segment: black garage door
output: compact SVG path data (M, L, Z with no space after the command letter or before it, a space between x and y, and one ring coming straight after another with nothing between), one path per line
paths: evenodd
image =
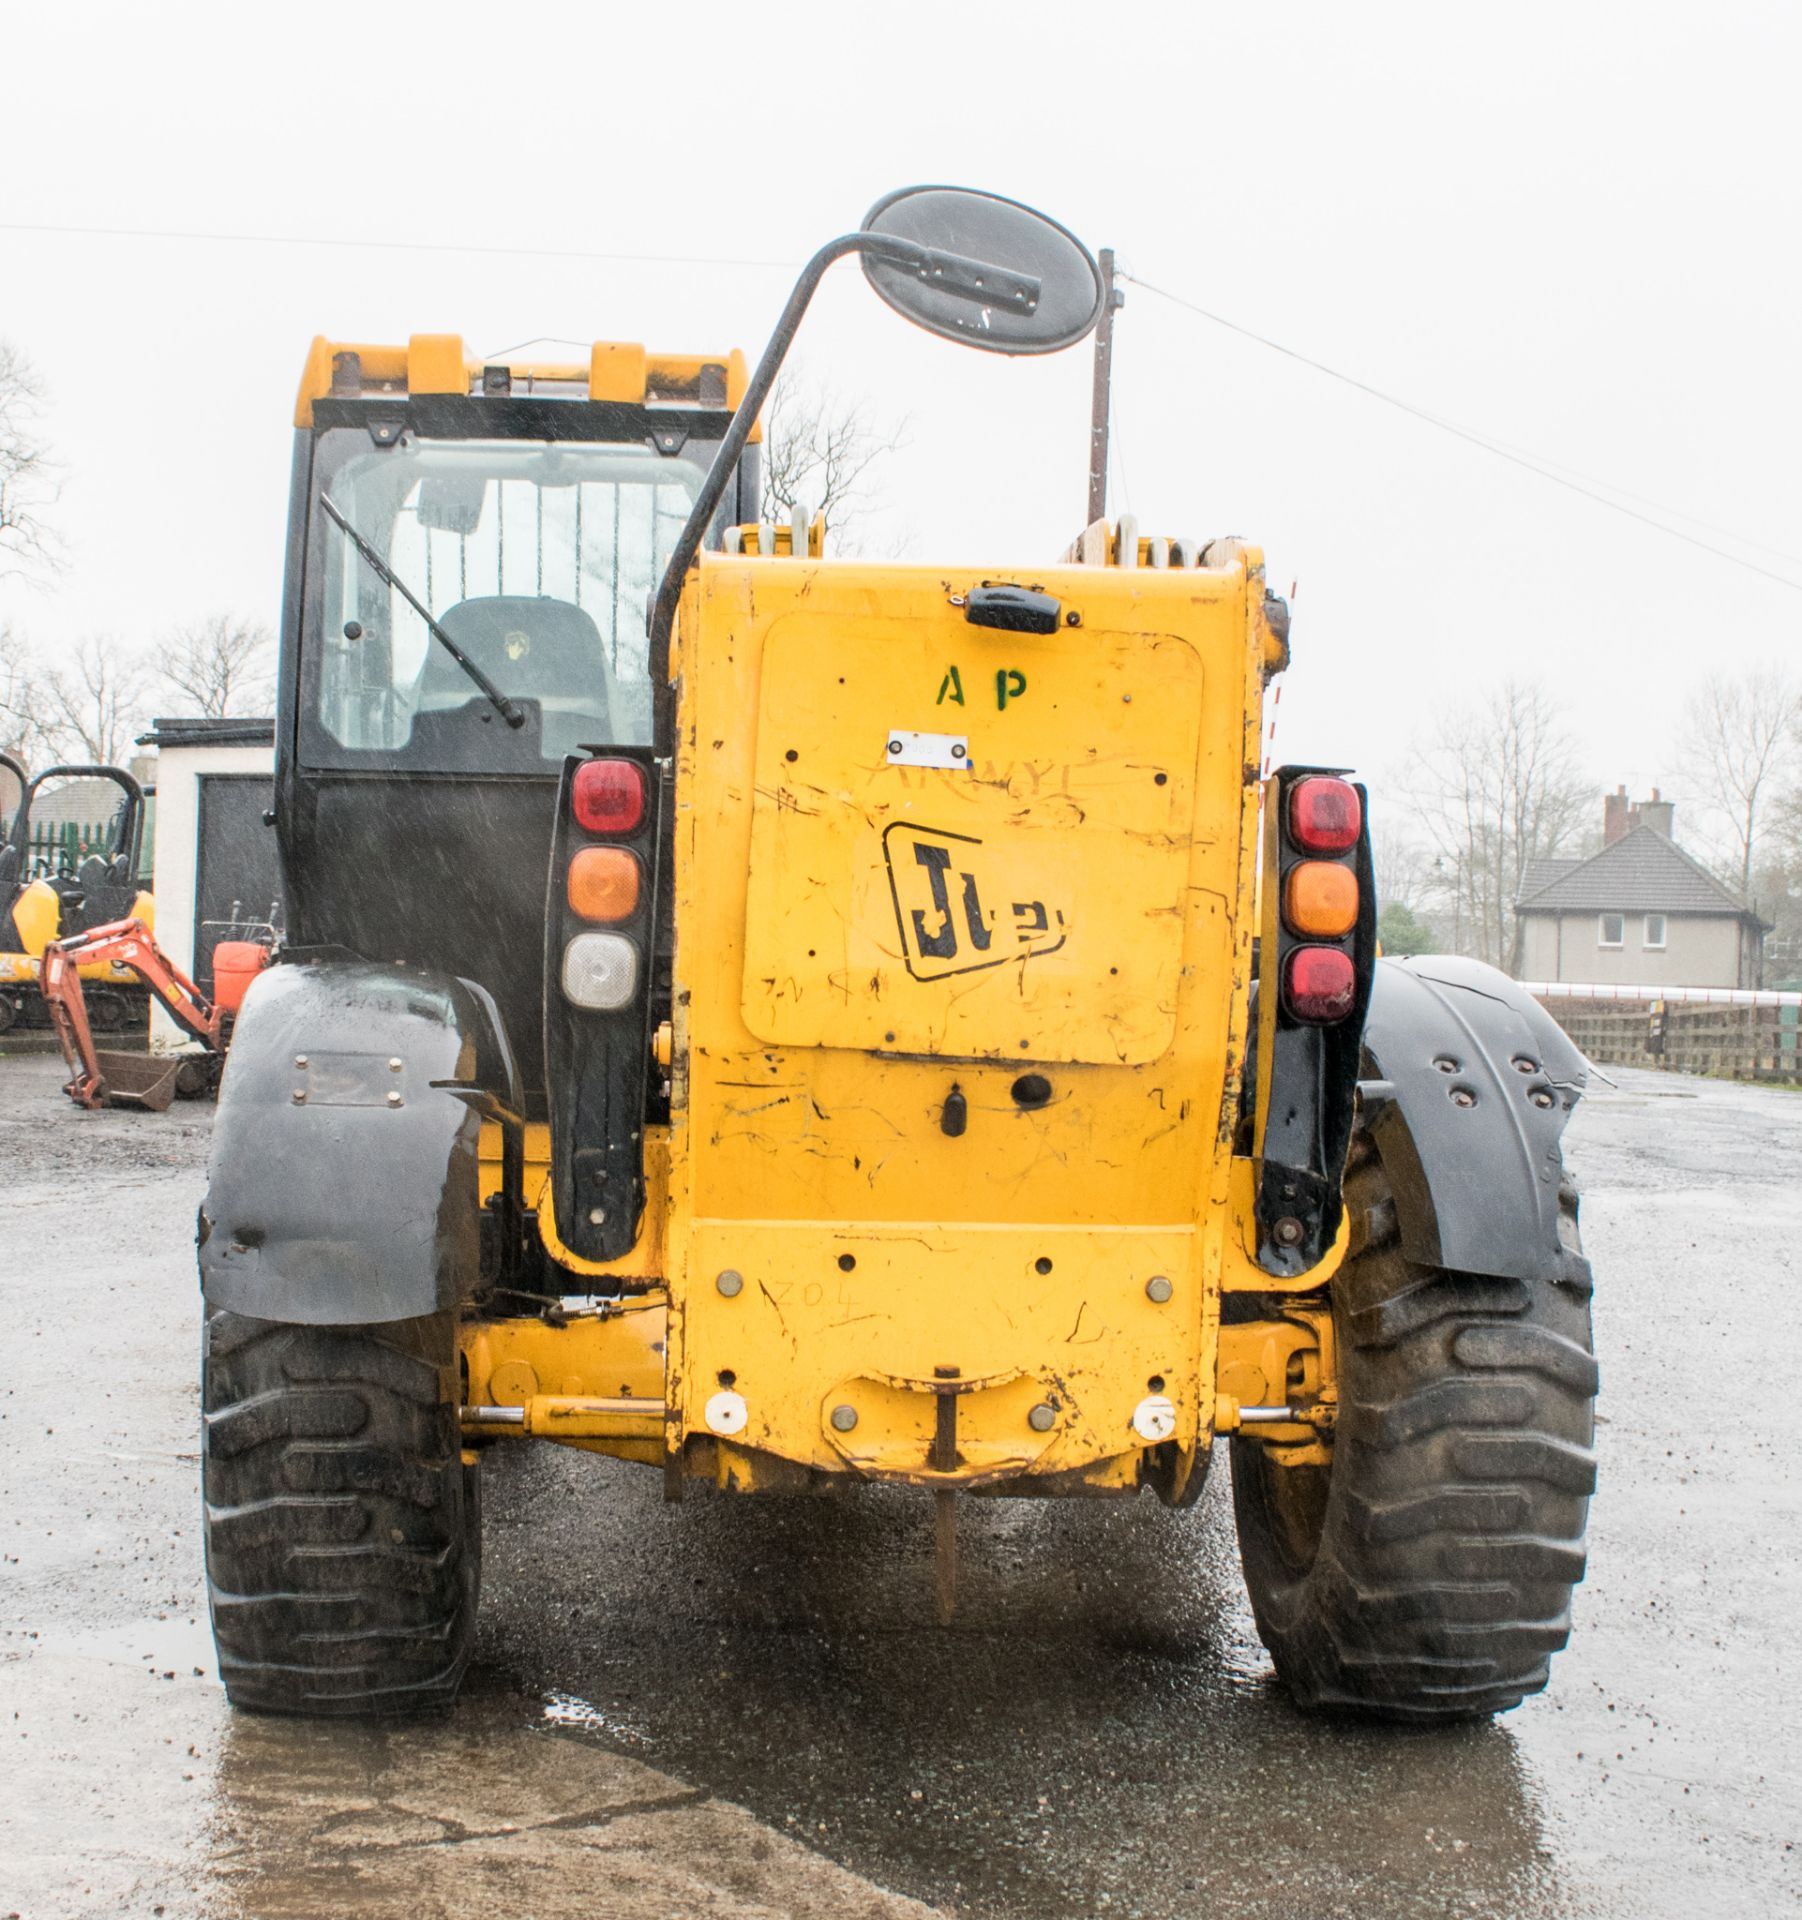
M213 991L212 952L221 939L252 937L245 923L282 922L282 888L274 828L263 817L273 806L273 779L269 774L217 774L199 775L199 811L194 952L196 984L210 997Z

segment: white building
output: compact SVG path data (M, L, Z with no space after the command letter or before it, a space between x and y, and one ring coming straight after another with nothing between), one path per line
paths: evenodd
M158 719L138 744L157 748L155 836L156 938L164 954L211 996L211 949L221 938L250 937L230 930L234 920L259 924L280 911L281 886L273 827L265 817L273 806L273 722L267 718ZM159 1005L152 1009L151 1046L157 1053L178 1050L193 1043Z
M1746 902L1675 844L1672 836L1673 804L1654 791L1649 801L1633 804L1620 787L1605 799L1604 847L1589 858L1538 860L1528 868L1515 908L1522 936L1520 978L1533 981L1626 985L1755 988L1763 985L1763 940L1769 927Z

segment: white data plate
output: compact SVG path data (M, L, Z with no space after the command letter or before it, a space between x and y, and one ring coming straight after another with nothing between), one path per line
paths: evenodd
M888 764L959 770L967 770L970 764L968 737L896 730L886 735L885 750Z

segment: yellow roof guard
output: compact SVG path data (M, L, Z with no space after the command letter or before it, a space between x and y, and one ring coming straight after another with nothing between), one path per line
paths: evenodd
M586 364L506 360L486 364L467 355L461 336L441 334L412 335L405 346L341 342L315 336L310 347L297 398L295 424L301 428L312 426L314 401L333 395L352 398L430 394L493 396L517 395L731 410L740 403L749 381L744 355L735 349L725 356L653 354L633 343L595 342Z

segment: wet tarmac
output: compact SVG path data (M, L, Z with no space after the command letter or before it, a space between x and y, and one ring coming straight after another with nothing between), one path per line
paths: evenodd
M1602 1476L1575 1636L1544 1694L1496 1722L1423 1734L1304 1719L1271 1679L1239 1583L1224 1472L1189 1516L1153 1505L966 1503L960 1621L933 1627L926 1504L903 1494L760 1503L693 1496L670 1508L650 1471L542 1449L489 1456L481 1642L463 1704L448 1724L404 1731L312 1726L229 1714L213 1676L198 1563L196 1301L190 1251L209 1112L76 1114L59 1096L53 1059L0 1056L0 1300L10 1334L0 1404L0 1917L408 1915L886 1915L942 1910L980 1920L1092 1920L1092 1916L1629 1916L1774 1914L1802 1905L1802 1479L1783 1423L1802 1261L1802 1094L1627 1072L1580 1110L1570 1138L1598 1280Z

